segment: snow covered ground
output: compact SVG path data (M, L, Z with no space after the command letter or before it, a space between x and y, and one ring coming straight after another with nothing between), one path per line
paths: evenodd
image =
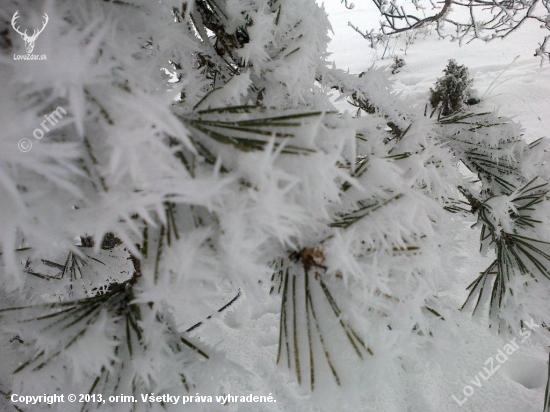
M382 45L375 50L369 48L369 43L348 26L348 21L362 29L375 28L379 17L371 2L358 2L353 10L348 10L338 1L329 1L324 4L334 31L329 49L337 66L352 73L359 73L374 65L378 67L392 65L391 53L404 58L406 65L392 77L396 90L420 104L427 100L428 91L451 57L468 67L476 89L483 101L479 109L497 109L500 114L513 117L524 125L524 139L531 141L543 136L550 137L550 65L540 66L540 61L532 55L544 32L535 24L527 24L506 40L487 43L476 41L461 45L440 39L433 33L418 33L414 42L407 47L405 37L391 41L387 51ZM442 412L446 411L497 412L541 412L543 408L547 352L542 346L530 345L530 338L525 338L514 353L500 365L495 356L509 343L490 333L483 324L471 320L470 314L465 312L460 323L462 342L458 342L448 358L439 355L438 362L427 362L408 374L405 397L402 393L391 399L391 390L381 397L380 405L365 405L365 411ZM458 272L454 289L448 295L450 302L460 308L466 296L465 288L488 263L488 258L481 257L477 250L477 232L466 227L462 233L462 255L455 261ZM490 370L490 362L494 362L495 373L485 381L486 372L483 368ZM354 109L341 101L336 103L340 110Z
M448 60L452 58L467 66L474 81L474 87L485 102L484 108L498 108L501 115L514 116L526 127L526 140L531 141L542 136L549 136L550 124L550 64L540 67L540 59L534 57L534 51L543 37L545 30L540 28L538 24L527 22L507 39L484 43L478 40L462 45L439 39L434 33L418 33L414 42L407 47L405 35L398 39L391 41L383 60L384 47L379 45L376 50L371 49L368 42L347 25L349 21L362 30L376 28L379 17L372 1L357 1L353 10L348 10L336 0L323 3L333 27L332 41L329 46L333 59L338 67L345 70L349 69L350 73L361 73L373 64L378 67L391 65L393 61L389 55L394 54L405 59L406 64L399 73L392 76L395 83L395 89L418 101L425 101L429 89L440 75ZM344 105L338 107L344 109Z

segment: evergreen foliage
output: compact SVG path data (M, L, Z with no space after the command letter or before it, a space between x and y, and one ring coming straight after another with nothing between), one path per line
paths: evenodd
M399 72L401 68L405 66L405 60L402 58L396 55L395 57L394 55L394 61L390 67L392 69L390 73L395 74Z
M93 393L135 395L134 410L169 410L168 404L141 402L141 394L271 394L280 402L262 405L268 410L334 410L345 401L351 410L373 403L393 385L401 385L406 373L454 343L459 317L443 292L453 280L457 232L474 220L480 228L482 252L495 251L495 261L472 283L466 308L477 298L474 313L485 312L496 332L513 335L527 319L543 324L549 312L550 210L548 206L548 140L525 144L519 124L493 113L457 112L453 105L470 84L459 65L457 81L447 96L449 111L435 117L425 106L412 106L394 92L384 70L371 69L357 77L328 64L326 13L312 0L197 0L193 2L153 2L141 0L90 3L85 0L48 2L45 10L52 18L35 47L49 59L24 63L10 58L24 47L14 35L2 43L0 113L4 136L0 143L0 355L0 388L4 411L20 407L7 401L12 393ZM33 136L33 131L56 107L64 107L68 114L26 153L18 149L19 140ZM357 116L335 111L329 94L335 90L357 108ZM3 1L2 16L33 11L30 0ZM83 411L127 406L89 402L78 405ZM458 164L464 164L477 179L459 173ZM192 405L197 410L211 410L209 403ZM256 405L239 404L240 409L258 410Z
M436 108L440 107L441 112L443 116L447 116L462 109L464 103L469 100L470 96L469 90L474 81L469 76L468 69L463 65L458 65L456 61L451 58L443 71L445 75L437 80L434 89L430 88L430 95L429 100L432 107Z

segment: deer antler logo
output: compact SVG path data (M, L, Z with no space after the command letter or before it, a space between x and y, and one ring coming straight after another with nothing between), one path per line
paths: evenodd
M12 19L11 23L14 29L17 33L21 35L21 36L25 42L25 47L28 54L32 53L34 48L36 39L46 26L49 20L48 14L44 13L44 22L42 28L39 30L34 30L31 36L27 35L27 29L23 32L19 31L19 26L16 27L16 21L19 17L19 13L20 12L16 11Z

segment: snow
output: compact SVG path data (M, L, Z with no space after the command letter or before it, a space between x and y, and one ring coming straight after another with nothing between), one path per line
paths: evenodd
M527 340L487 381L480 379L481 387L476 387L478 371L487 376L483 369L490 356L494 358L507 342L489 331L485 325L471 318L466 310L460 319L459 328L462 334L447 354L438 354L415 366L414 372L408 371L404 393L394 393L389 389L380 392L379 403L364 406L364 411L451 412L459 411L478 412L541 412L543 407L547 368L547 351L541 346ZM405 66L392 76L395 90L414 101L426 101L429 89L442 74L443 69L451 58L468 67L479 97L483 100L481 109L498 110L499 114L512 117L524 126L526 142L530 142L550 134L550 65L542 66L533 53L544 32L535 24L527 24L507 39L484 43L478 40L462 45L439 39L434 32L418 33L413 43L407 46L405 37L390 42L391 53L405 59ZM389 52L384 55L384 47L379 45L377 49L368 48L370 43L348 26L348 21L362 29L376 27L378 16L372 2L356 2L354 10L348 10L337 1L324 2L333 30L329 50L338 68L358 74L373 66L377 67L390 66L393 62ZM461 232L460 254L452 264L456 272L455 284L445 293L451 306L459 309L468 295L465 286L474 280L478 272L490 264L492 257L481 257L478 248L479 232L466 225ZM462 389L469 384L475 391L461 406L453 398L453 394L461 403L465 397ZM355 110L344 101L334 102L340 110ZM495 368L501 365L494 359ZM398 399L408 399L405 404Z
M373 66L390 66L393 62L390 53L405 59L405 65L399 72L391 77L394 82L395 89L415 100L421 99L426 100L429 89L442 74L443 69L451 58L468 67L474 82L473 86L486 103L485 108L498 108L500 114L514 117L522 123L526 130L525 138L529 142L548 135L550 128L550 64L541 67L539 58L534 57L534 50L547 31L534 22L527 22L518 30L504 40L497 40L487 43L477 40L462 45L438 38L435 32L424 31L417 34L412 44L406 45L407 40L403 34L399 40L392 40L385 54L383 45L378 45L377 49L369 48L370 42L364 39L349 26L348 21L362 30L366 28L372 29L376 27L379 16L375 7L371 1L355 2L354 10L348 10L337 1L325 1L324 5L333 29L329 46L331 57L339 68L357 74ZM346 103L340 103L339 108L344 109Z
M321 12L302 0L285 2L279 16L253 1L229 0L230 31L235 30L246 7L255 24L250 31L251 41L237 53L252 65L224 84L225 76L209 84L191 59L180 59L184 97L173 114L174 88L161 92L165 62L211 47L203 26L205 45L179 31L165 2L142 11L118 9L90 39L84 37L99 24L94 10L81 9L84 32L67 6L57 14L60 20L76 26L73 38L52 27L43 37L52 57L42 71L0 57L8 83L0 101L8 141L16 142L25 130L20 125L36 125L36 116L16 109L20 82L30 82L30 92L47 88L70 108L72 122L37 144L30 154L0 150L0 167L0 210L1 246L12 251L18 228L30 231L31 258L58 260L68 246L62 242L70 235L117 233L125 245L115 252L125 266L114 269L110 258L104 270L123 273L135 280L118 289L109 312L89 309L91 329L75 346L69 325L49 323L54 305L39 306L40 316L16 326L0 325L9 332L1 335L0 385L11 380L14 391L85 393L80 379L99 372L107 362L120 375L100 385L108 396L129 390L138 382L139 390L182 395L180 373L188 374L191 395L273 396L276 402L259 404L240 402L167 405L167 411L263 411L452 412L456 411L541 412L544 398L547 354L536 325L508 338L491 333L486 317L472 318L470 309L459 311L469 292L465 289L495 257L479 254L479 228L442 210L444 199L457 197L456 188L462 181L447 141L442 145L435 122L423 116L423 107L408 108L426 100L428 92L450 58L469 67L483 110L514 116L524 124L526 141L534 140L550 131L550 70L531 55L542 35L538 27L525 25L504 42L452 44L426 31L375 50L346 24L350 21L362 28L375 26L378 15L368 2L349 10L335 0L326 5L334 32L330 49L336 68L317 67L324 57L325 28ZM213 146L196 146L189 136L200 118L215 120L218 129L231 120L242 120L234 133L234 142L252 129L290 131L283 108L322 111L322 116L308 117L299 112L292 145L275 134L262 140L264 151L240 151L195 132L193 138ZM354 118L324 111L332 108L322 89L326 83L370 101L384 113ZM46 367L35 376L28 370L11 375L26 354L55 351L64 346L71 379ZM516 278L518 314L507 312L511 323L535 306L539 317L547 313L543 286L533 299ZM243 104L262 100L271 116L251 125L250 118L266 114L254 109L221 114L214 107L228 103ZM27 287L30 302L63 299L34 280L20 286L9 277L11 289ZM494 221L511 230L515 224L506 213L514 207L505 195L491 201ZM407 64L391 78L394 89L408 99L405 103L394 93L383 71L397 53ZM517 132L513 127L492 127L487 146ZM211 356L207 362L196 351L180 352L180 333ZM524 175L531 177L545 157L529 153ZM129 42L142 24L142 39L161 39L150 48ZM136 266L143 233L149 233L149 254ZM84 57L74 73L69 51L88 41L76 56ZM119 339L117 358L125 369L109 363L114 335ZM100 38L106 38L97 66L88 64ZM38 333L36 348L30 343L16 355L14 334L32 343ZM389 145L388 120L405 132ZM33 406L33 410L72 411L74 405ZM270 292L286 275L293 292ZM83 156L90 161L88 174L72 165ZM18 169L40 172L41 180L13 174ZM193 166L182 165L173 155L177 152L193 160ZM369 165L357 164L351 179L346 180L357 154ZM63 62L71 76L59 76L55 61ZM310 155L283 153L297 148L318 150ZM342 99L333 102L340 111L355 110ZM377 66L364 77L348 77L340 68L356 74ZM111 69L120 64L119 78L114 88ZM221 313L218 309L237 294L241 297ZM21 316L18 309L2 315L2 321ZM111 403L106 410L127 410L127 405ZM47 333L25 326L45 323ZM158 138L178 136L170 147ZM74 143L74 153L58 150ZM164 244L164 224L172 235ZM356 139L357 130L373 139ZM347 216L353 227L341 230ZM548 240L550 230L542 228L541 237ZM517 154L505 146L503 157ZM140 50L128 55L128 43ZM178 210L170 219L171 201ZM18 192L16 181L29 188ZM263 86L251 93L250 84ZM215 91L202 100L210 86ZM201 326L184 333L201 320ZM458 231L457 242L448 241Z
M419 412L438 411L537 412L542 409L546 371L546 351L528 340L486 381L475 377L487 367L487 361L507 344L503 339L490 333L485 325L472 320L467 312L458 318L460 333L455 346L442 353L432 353L430 358L411 366L411 370L397 372L403 379L401 386L391 380L393 365L384 365L383 352L377 352L378 359L369 360L370 383L376 386L377 394L360 411L396 411ZM476 88L487 109L498 108L502 114L518 117L526 129L526 140L531 141L546 134L550 127L550 104L547 98L550 93L550 70L548 66L539 67L539 61L532 56L532 50L541 35L535 28L527 26L505 42L482 43L476 42L461 46L438 39L433 35L420 36L404 53L402 41L392 48L407 61L405 67L392 77L396 89L413 100L424 99L450 57L469 68ZM318 405L324 403L324 410L359 410L346 408L346 398L342 394L336 399L324 399L321 392L310 394L274 365L278 335L275 325L278 321L278 302L274 299L266 299L259 315L251 304L240 301L220 317L207 322L201 332L227 357L216 361L227 364L226 372L234 390L239 387L243 393L265 394L271 389L279 403L262 406L262 410L308 411L317 409L310 404L312 397ZM326 6L335 33L330 48L338 67L358 73L371 67L389 65L391 60L377 60L382 50L372 51L364 40L347 26L347 20L358 24L373 15L371 7L359 5L351 12L336 2L331 2ZM465 286L471 282L479 271L490 263L491 257L481 257L477 249L479 232L470 229L468 224L461 230L460 255L453 261L446 264L455 269L456 279L450 289L442 293L453 308L460 308L467 295ZM461 407L451 396L462 401L465 397L462 389L469 384L475 391ZM258 410L256 405L234 404L222 410ZM335 102L340 110L351 109L344 101ZM254 375L243 379L243 367ZM197 404L192 409L201 410Z

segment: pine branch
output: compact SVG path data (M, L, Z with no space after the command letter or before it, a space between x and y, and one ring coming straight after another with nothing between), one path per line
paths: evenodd
M326 335L317 312L317 308L322 302L318 297L324 297L324 302L328 304L343 333L354 352L359 359L364 359L364 354L374 355L372 350L366 346L363 340L353 328L342 318L343 314L326 284L322 278L322 273L325 269L320 262L324 259L321 249L305 248L290 254L291 261L282 260L274 265L273 280L277 276L282 277L281 281L283 285L281 307L278 356L277 363L281 362L282 358L286 356L288 369L294 369L298 383L302 384L302 369L305 365L309 366L309 382L311 391L315 390L315 352L314 348L318 342L337 385L341 385L341 380L332 356L328 342L331 335ZM299 299L297 279L303 276L303 299ZM298 319L304 317L306 337L302 337L301 329L298 328ZM303 341L308 349L307 361L302 359L300 348ZM311 283L310 271L315 271L315 275ZM292 311L292 316L288 318L288 311ZM318 288L312 289L314 284L318 284Z

